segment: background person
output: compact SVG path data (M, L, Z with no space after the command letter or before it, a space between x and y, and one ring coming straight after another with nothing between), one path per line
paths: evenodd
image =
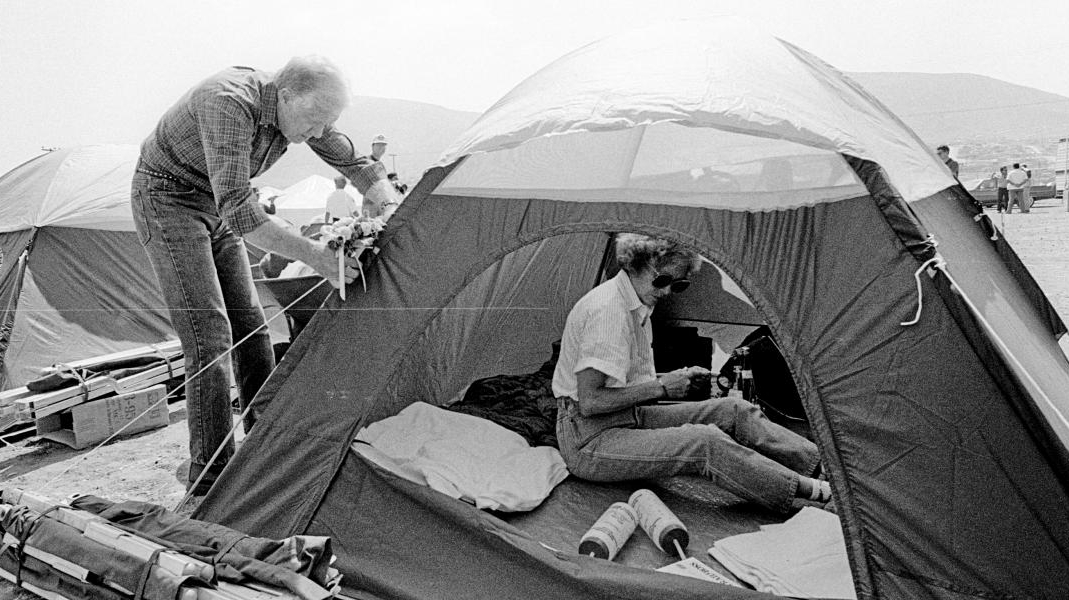
M380 134L372 138L370 158L375 161L380 161L381 159L386 153L388 143L386 137Z
M336 286L340 272L335 253L323 243L306 239L273 223L258 202L249 180L274 164L290 144L305 143L326 162L353 180L360 191L394 208L399 202L382 165L357 154L351 141L332 127L351 97L341 71L321 57L293 58L276 75L242 66L226 69L197 84L163 115L154 131L145 139L132 182L131 205L138 236L149 257L184 352L190 456L187 487L205 470L209 471L193 494L205 494L234 451L233 441L228 441L216 464L207 463L232 427L228 361L218 360L237 341L249 336L232 354L241 408L247 407L275 364L242 237L259 247L307 263ZM357 273L355 257L344 266L345 281L351 282ZM251 428L255 416L251 410L245 428Z
M1021 164L1021 168L1025 173L1027 177L1024 184L1023 202L1022 207L1022 212L1029 213L1031 208L1034 204L1034 200L1031 193L1032 183L1032 172L1026 164Z
M408 185L400 181L398 175L394 172L388 173L388 178L392 185L399 195L403 196L407 193Z
M959 175L959 169L960 167L958 162L949 156L949 147L946 145L940 145L937 149L937 154L952 173L956 180Z
M348 181L345 176L339 175L334 178L336 187L327 197L325 211L325 223L332 223L344 217L350 217L355 216L357 209L357 205L355 200L346 189Z
M1002 166L996 175L997 187L997 202L996 204L997 212L1001 213L1006 210L1009 204L1009 195L1007 187L1007 176L1008 170L1006 166Z
M567 317L552 386L558 401L557 433L560 452L572 474L595 482L659 478L679 474L703 475L740 497L779 512L788 512L797 496L825 502L831 500L829 483L811 478L819 469L819 455L814 443L766 419L757 406L742 400L719 398L660 406L647 404L657 399L682 399L700 383L708 384L710 371L699 367L682 368L660 376L655 373L650 316L658 301L672 293L682 292L689 284L688 277L701 267L697 256L672 241L633 234L619 234L616 247L620 273L596 287L577 302Z
M1019 163L1014 163L1013 168L1007 175L1007 187L1009 194L1009 203L1006 213L1012 213L1015 204L1019 207L1022 213L1028 213L1030 208L1024 200L1025 186L1028 180L1028 176Z

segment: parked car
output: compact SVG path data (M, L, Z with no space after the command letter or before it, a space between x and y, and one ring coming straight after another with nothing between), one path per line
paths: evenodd
M997 181L994 177L993 178L978 179L968 183L962 182L966 188L976 201L977 200L983 207L993 207L997 205Z
M997 203L997 178L993 176L987 178L974 180L963 184L972 196L984 207L995 207ZM1051 180L1044 183L1034 183L1031 187L1031 198L1035 201L1056 197L1055 182Z

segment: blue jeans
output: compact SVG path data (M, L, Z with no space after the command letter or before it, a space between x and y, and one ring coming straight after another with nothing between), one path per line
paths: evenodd
M236 348L231 355L242 409L247 407L275 365L272 347L254 285L244 243L219 216L210 197L185 184L136 172L133 179L131 195L132 211L138 236L148 255L184 353L186 380L187 416L191 462L190 481L203 470L232 427L230 392L230 360L222 359L207 367L239 340L253 332L251 337ZM220 469L235 452L232 438L213 466L212 471ZM244 423L246 431L252 427L256 417L251 410Z
M582 478L595 481L617 481L660 478L680 474L701 475L740 497L779 512L789 512L797 490L799 474L812 477L819 462L819 452L812 442L768 420L755 405L742 400L717 398L704 401L664 405L640 406L636 408L637 424L634 428L618 427L605 430L585 443L581 444L578 409L572 399L560 399L557 430L560 451L571 473Z

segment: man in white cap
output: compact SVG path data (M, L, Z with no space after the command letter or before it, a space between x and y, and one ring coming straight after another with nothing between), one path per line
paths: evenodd
M387 139L382 133L374 137L371 144L371 148L372 148L370 156L374 161L379 161L385 155L387 146Z

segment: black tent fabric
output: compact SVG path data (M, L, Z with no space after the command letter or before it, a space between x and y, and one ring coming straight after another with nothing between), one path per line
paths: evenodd
M972 349L929 279L921 278L925 303L920 323L908 328L898 323L913 316L918 301L913 277L918 265L868 197L788 211L741 213L657 206L431 197L409 199L396 217L378 263L368 273L368 293L355 294L344 309L333 295L260 394L268 403L263 417L197 514L261 536L277 537L313 529L333 535L343 547L366 538L372 551L341 559L351 585L371 572L404 563L415 576L426 554L449 553L454 542L448 534L428 536L398 520L387 553L361 513L382 526L379 506L365 506L356 483L372 475L346 458L348 445L360 427L392 414L414 399L443 404L472 378L532 366L521 349L532 348L537 356L559 332L570 304L593 282L605 231L638 231L680 239L722 267L744 289L771 327L797 380L836 495L859 597L892 598L922 590L934 597L982 597L997 592L1009 597L1053 598L1052 591L1069 587L1069 495L1020 417L1006 402L999 384ZM474 567L433 573L436 590L453 597L477 597L482 585L501 585L500 573ZM534 570L514 580L517 590L552 584L558 572ZM633 597L662 597L660 581L640 578L627 586ZM514 551L488 542L479 551L497 559ZM534 298L510 292L537 287L550 288ZM568 582L579 595L586 582L578 574ZM546 252L547 245L558 245L568 252ZM415 590L395 597L425 597ZM525 268L503 268L511 260ZM450 236L432 235L443 227Z
M949 307L953 307L960 326L999 384L1044 454L1063 486L1069 489L1069 451L1052 430L1047 417L1050 413L1049 398L1056 398L1063 390L1058 376L1066 360L1055 345L1042 342L1061 337L1066 331L1065 325L1007 241L1001 236L992 241L981 228L955 228L950 225L978 214L959 190L950 190L945 193L915 204L918 214L935 228L947 232L941 239L940 250L949 262L973 268L950 269L957 285L965 289L979 316L970 312L960 293L941 285L940 290ZM1019 311L1018 306L1033 305L1036 312ZM1022 379L1020 367L1026 365L1028 381ZM1006 265L1006 269L988 268L1001 262ZM995 339L986 334L988 329L993 330Z
M756 593L677 579L621 564L583 559L532 524L538 518L505 520L382 473L348 450L356 431L417 401L447 406L477 377L535 371L575 301L604 277L606 234L627 231L674 239L710 260L741 288L782 352L798 390L835 497L856 593L863 600L913 598L953 599L1061 599L1069 587L1069 364L1056 341L1066 328L1007 242L991 238L992 226L927 145L857 84L802 50L736 20L659 23L590 44L535 73L494 105L428 171L391 220L367 276L367 292L330 296L260 392L261 418L196 514L266 538L312 531L334 537L351 595L396 598L568 597L703 598L750 597Z

